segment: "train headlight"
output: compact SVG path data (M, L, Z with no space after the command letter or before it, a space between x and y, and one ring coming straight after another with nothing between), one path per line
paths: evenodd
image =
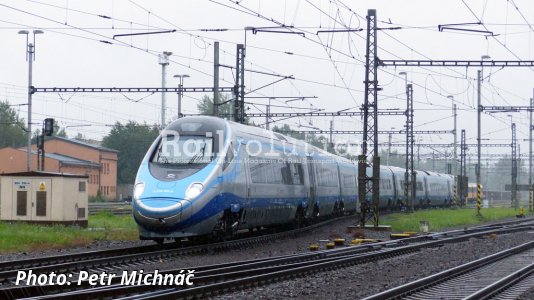
M138 200L143 193L145 188L145 184L142 182L140 182L135 184L134 189L133 195L135 200Z
M198 196L202 191L204 187L202 183L194 183L189 186L190 187L186 190L185 194L187 198L192 199Z

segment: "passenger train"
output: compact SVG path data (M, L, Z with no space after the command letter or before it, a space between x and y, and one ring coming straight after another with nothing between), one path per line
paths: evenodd
M177 239L200 237L226 238L239 230L272 227L287 224L301 224L325 216L339 215L358 210L357 165L349 160L329 153L299 140L257 127L248 126L214 117L200 116L181 118L168 125L150 147L139 168L134 189L133 214L139 228L140 238L162 242L165 237ZM452 200L452 176L422 171L417 173L417 206L449 205ZM385 208L401 207L404 196L404 169L381 166L380 205Z

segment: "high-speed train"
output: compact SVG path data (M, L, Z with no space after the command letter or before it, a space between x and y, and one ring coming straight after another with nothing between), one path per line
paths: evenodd
M291 223L300 224L319 217L354 212L358 209L357 165L349 160L329 153L299 140L257 127L244 125L214 117L200 116L181 118L168 125L150 147L143 160L138 171L134 188L133 214L138 226L141 239L150 239L160 242L165 238L207 237L222 238L230 236L238 230L277 226ZM451 184L453 179L448 175L426 172L417 172L417 206L448 204L451 200ZM404 171L398 168L382 166L381 171L380 192L381 206L393 208L401 204L403 197Z

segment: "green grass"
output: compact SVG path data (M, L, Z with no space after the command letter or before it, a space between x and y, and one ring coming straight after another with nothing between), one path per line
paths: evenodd
M481 210L482 217L476 216L476 209L449 209L416 211L415 213L396 213L382 217L381 224L391 225L393 231L419 231L420 221L429 221L429 231L435 231L462 226L466 226L488 222L506 218L513 217L517 214L517 211L511 208L486 208Z
M60 225L52 226L45 226L33 224L18 223L0 222L0 253L19 252L62 248L67 247L88 245L94 241L105 240L134 240L138 239L138 234L136 225L131 215L119 216L115 216L109 213L101 213L96 215L90 215L88 228L73 227Z
M138 240L138 233L136 225L131 215L117 216L104 212L89 216L89 228L69 227L60 225L52 226L44 226L32 224L0 222L0 253L20 252L61 248L86 245L98 240ZM462 226L467 226L515 216L517 212L513 209L503 208L482 209L482 217L477 217L475 209L460 209L454 210L450 209L419 211L412 214L396 213L382 217L381 223L391 225L394 231L419 231L419 221L429 221L431 231Z

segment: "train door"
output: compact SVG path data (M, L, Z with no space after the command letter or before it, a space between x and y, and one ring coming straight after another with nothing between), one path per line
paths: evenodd
M240 162L237 166L237 173L236 184L237 194L241 199L241 207L246 204L249 200L250 192L249 164L247 152L245 148L245 144L242 140L238 140L237 145L237 157Z
M235 147L235 156L229 164L228 168L231 172L228 177L227 181L224 182L224 189L236 196L225 197L225 211L223 217L225 224L227 224L227 234L232 234L238 229L243 227L243 211L248 206L249 198L249 189L250 185L248 165L248 158L247 151L245 151L245 144L242 139L238 138ZM229 230L231 224L233 232ZM237 222L237 227L234 226ZM231 151L232 147L228 149Z
M313 213L317 198L317 187L315 175L315 169L313 159L311 156L307 156L307 166L309 182L308 203L308 212Z
M247 151L242 151L242 156L241 156L244 163L244 170L245 180L244 184L246 191L245 197L245 201L248 202L251 195L251 181L250 168L249 163L250 165L249 157ZM241 146L242 150L245 150L245 143L241 141Z
M244 184L245 190L244 201L242 202L240 214L239 219L240 217L240 224L244 227L248 227L247 220L247 210L250 206L251 196L251 189L252 189L250 165L251 165L250 158L248 155L247 151L243 151L246 149L244 142L241 142L242 153L241 158L243 163L242 164L244 168L244 174L245 180ZM238 212L233 211L237 214Z

